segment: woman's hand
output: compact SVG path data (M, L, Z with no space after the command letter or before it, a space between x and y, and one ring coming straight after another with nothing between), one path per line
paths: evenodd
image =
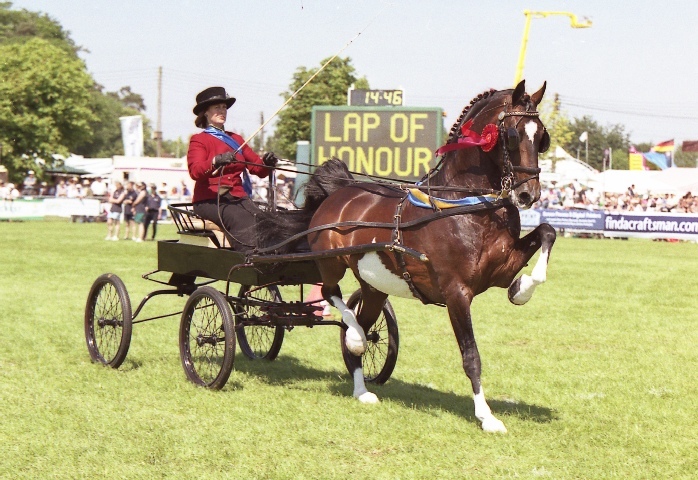
M227 165L231 163L235 160L235 156L234 152L225 152L225 153L217 155L213 158L212 167L213 165L214 170Z
M262 160L265 165L272 168L276 166L279 159L273 152L268 152L263 155Z

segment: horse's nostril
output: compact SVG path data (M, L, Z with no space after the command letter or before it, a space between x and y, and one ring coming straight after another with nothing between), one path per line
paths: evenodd
M526 192L522 192L517 195L520 203L526 205L530 205L532 202L532 198L530 194Z

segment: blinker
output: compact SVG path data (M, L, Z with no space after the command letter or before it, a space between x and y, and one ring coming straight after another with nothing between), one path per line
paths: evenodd
M506 131L506 135L505 142L507 149L512 152L518 150L520 141L519 136L517 129L513 127L509 127Z
M544 153L549 149L550 145L550 136L547 130L548 129L545 129L542 137L538 147L539 153Z

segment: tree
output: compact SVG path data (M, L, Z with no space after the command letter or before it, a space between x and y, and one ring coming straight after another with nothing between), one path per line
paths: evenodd
M295 158L296 150L296 141L301 140L310 140L311 130L311 115L312 107L318 105L346 105L348 88L353 84L358 88L368 88L368 82L365 77L357 78L349 57L335 59L323 70L299 93L279 115L279 119L273 137L269 140L267 148L287 158ZM289 90L281 95L287 100L320 68L310 69L299 67L294 74ZM322 61L323 66L329 58Z
M679 145L674 153L674 161L677 167L687 167L689 168L698 167L698 152L684 152Z
M554 100L544 99L539 108L541 121L545 126L550 136L551 141L549 151L552 154L557 146L564 148L571 142L574 136L574 132L572 131L569 118L561 111L558 94L555 93Z
M75 54L83 49L75 44L69 36L69 32L63 30L59 23L47 15L35 12L30 12L25 9L19 10L11 10L12 2L0 2L0 44L17 43L22 43L33 38L41 38L66 51Z
M572 140L563 147L571 154L575 155L578 154L581 160L586 160L586 144L588 141L588 163L593 167L599 170L603 170L603 160L606 149L612 149L613 153L613 168L618 170L619 166L616 157L616 152L622 152L627 158L627 152L630 145L629 135L625 131L625 126L618 124L603 128L591 116L582 116L584 117L574 119L571 125L573 136ZM587 134L587 142L582 142L579 139L585 131Z
M90 92L90 107L95 117L92 127L94 135L77 145L72 152L87 157L108 157L124 154L119 117L137 115L144 112L145 108L142 96L131 91L131 87L123 87L117 92L104 92L101 85L95 84ZM145 142L145 149L148 156L155 153L155 143L151 140ZM150 127L147 118L144 122L144 137L149 138Z
M47 15L25 10L10 10L11 2L0 2L0 43L2 63L0 70L3 79L30 79L33 73L21 70L24 60L5 63L5 49L17 49L14 54L31 57L31 48L25 47L41 39L41 48L46 51L37 57L47 58L47 63L43 86L36 86L29 82L12 87L4 82L0 87L0 125L22 123L23 119L11 119L20 112L30 112L41 117L55 106L57 98L88 98L87 106L89 110L81 116L85 124L61 134L56 133L47 140L38 134L36 140L43 143L41 147L20 142L11 146L9 130L0 129L0 140L3 144L3 158L10 157L10 169L25 170L29 167L41 170L34 163L33 156L43 156L47 162L51 160L51 152L66 155L68 151L90 157L106 157L123 154L119 116L136 115L145 111L145 106L142 96L134 92L127 85L116 92L107 92L92 80L77 53L84 49L76 45L59 23ZM152 129L146 117L144 121L145 155L153 155L157 150L150 134ZM24 92L19 98L32 98L36 100L32 105L8 109L21 88ZM36 63L37 53L24 67L42 70ZM46 91L55 89L51 95L42 95L38 90ZM60 61L66 63L63 69L55 68ZM51 87L44 84L51 83L51 75L56 85ZM71 85L67 96L64 91L66 85ZM67 112L55 112L60 116ZM41 125L36 126L35 135ZM32 122L37 117L29 117ZM75 138L69 139L71 132ZM63 52L54 54L58 49Z
M0 76L3 80L0 84L0 141L3 145L3 159L13 179L17 180L29 168L41 170L36 161L36 157L49 161L54 153L67 155L71 149L88 140L92 136L91 123L96 120L90 108L91 97L89 93L93 85L93 80L86 71L85 65L76 55L40 38L33 38L23 43L8 43L0 45Z

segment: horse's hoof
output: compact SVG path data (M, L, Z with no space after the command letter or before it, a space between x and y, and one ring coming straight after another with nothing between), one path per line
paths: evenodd
M502 421L493 416L490 416L482 421L482 427L483 431L487 432L502 433L507 433L507 430Z
M361 403L366 404L375 404L380 403L379 399L378 398L374 393L370 392L365 392L357 397L357 398Z
M361 356L366 351L367 345L367 341L360 334L355 328L349 327L346 332L345 337L345 344L350 353L351 353L355 356Z
M524 305L526 303L531 299L535 288L529 276L522 276L512 282L508 289L508 298L511 303L518 306Z

